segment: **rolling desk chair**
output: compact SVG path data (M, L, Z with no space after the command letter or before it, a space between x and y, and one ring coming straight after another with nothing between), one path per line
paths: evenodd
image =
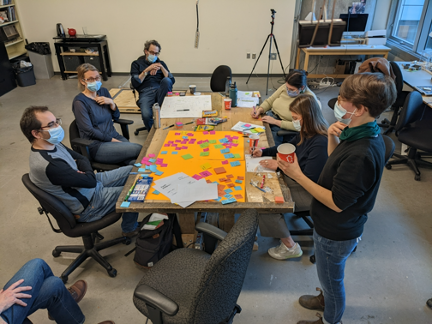
M102 240L104 237L99 234L98 231L120 220L121 214L113 212L104 216L99 220L87 223L78 223L71 212L59 199L37 187L30 179L29 174L23 174L22 181L24 185L39 202L42 207L38 207L39 215L45 213L53 231L57 233L62 233L69 237L81 237L84 245L57 246L52 252L53 257L59 257L62 252L79 253L78 257L67 267L60 277L65 284L68 280L68 276L88 258L92 258L105 268L110 277L116 277L117 271L100 255L99 251L110 247L120 243L131 244L131 239L127 237L122 237L100 243L95 243L96 238ZM55 229L48 214L51 214L55 219L60 229Z
M207 223L197 223L197 230L204 233L205 251L185 248L176 250L167 255L153 267L145 273L135 290L133 300L137 309L155 324L170 323L204 323L208 324L231 323L236 313L240 313L241 309L236 303L242 287L249 262L258 225L257 211L249 209L243 213L228 234L221 230ZM222 241L214 250L216 240ZM215 250L211 255L206 252Z
M231 68L225 65L219 65L214 71L211 77L210 83L210 87L213 93L214 92L224 92L225 94L226 90L227 80L231 81L232 79L232 73Z

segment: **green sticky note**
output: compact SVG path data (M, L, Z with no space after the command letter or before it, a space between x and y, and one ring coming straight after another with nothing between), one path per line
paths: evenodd
M258 131L254 129L250 129L251 132L254 133L258 133Z
M209 152L208 151L206 152L202 152L201 151L200 156L209 156Z
M223 148L223 145L219 144L218 144L213 147L217 149Z
M207 142L200 144L200 147L203 148L207 148L209 145L209 143Z
M209 142L207 143L211 144L215 144L216 142L216 140L209 140Z
M186 160L191 159L194 157L190 154L185 154L187 155L183 155L182 158Z
M234 154L234 158L241 158L240 154Z

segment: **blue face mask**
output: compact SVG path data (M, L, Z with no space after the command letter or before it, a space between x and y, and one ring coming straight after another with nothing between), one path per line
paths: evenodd
M288 96L293 98L299 95L299 91L290 91L287 87L287 92Z
M147 59L150 63L154 63L157 59L157 56L150 54L149 54L147 58Z
M44 140L50 143L55 145L61 143L61 142L64 138L64 132L63 128L59 125L58 127L51 129L48 130L49 134L50 134L50 138Z
M301 130L301 122L300 124L301 119L297 119L299 120L292 120L293 125L296 130L299 131Z
M94 81L96 82L91 82L87 83L87 89L92 92L96 92L101 88L102 82L100 81Z
M354 112L350 113L339 104L338 101L335 103L334 110L334 114L337 120L342 123L346 125L349 125L352 120L352 116L353 116L357 109L354 110ZM352 115L351 116L350 118L343 118L347 113Z

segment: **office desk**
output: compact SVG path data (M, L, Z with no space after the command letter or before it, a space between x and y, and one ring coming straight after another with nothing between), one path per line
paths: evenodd
M401 70L404 82L405 83L412 88L418 90L417 87L420 86L426 86L430 85L432 88L432 74L429 73L423 70L413 71L409 71L403 68L402 64L410 63L412 62L396 62L399 66ZM428 106L432 108L432 96L427 96L422 94L423 100Z
M305 58L303 66L304 71L308 69L309 61L309 56L334 55L342 56L345 55L383 55L387 60L388 54L391 49L385 46L381 45L341 45L343 46L329 47L320 47L298 48L297 52L296 65L296 69L300 69L300 55L301 51L305 54ZM307 78L321 78L325 77L342 78L346 78L351 74L309 74Z
M282 213L293 212L294 205L288 188L285 184L282 177L277 177L275 173L272 173L273 180L266 177L266 184L273 189L274 195L270 193L265 194L250 185L250 180L256 174L246 172L244 182L246 190L245 193L246 202L238 202L226 205L223 205L219 202L204 202L198 201L186 208L173 204L169 201L147 200L143 203L136 203L132 202L128 208L120 207L136 176L132 174L127 181L116 205L116 212L141 212L146 213L157 212L162 213L177 214L180 222L180 226L182 230L182 234L195 234L195 212L208 212L219 213L219 224L222 229L226 231L230 230L234 223L234 214L239 213L247 209L255 209L262 213ZM229 121L215 126L215 131L230 131L233 125L240 121L260 124L261 122L250 117L251 108L233 108L229 111L223 109L223 97L218 93L211 93L212 99L212 109L222 112L218 116L227 116ZM158 155L169 131L175 130L175 127L163 131L163 128L180 121L184 123L190 122L193 118L161 119L161 128L158 129L152 128L143 146L143 148L138 158L138 162L144 157L151 153ZM269 127L266 127L266 133L261 134L259 145L261 147L267 147L275 144L274 143ZM285 202L281 204L274 203L274 196L280 196L284 197ZM193 131L195 124L190 124L183 127L182 131ZM248 147L247 138L244 138L245 144L245 151L248 152ZM242 139L241 135L235 132L238 136ZM137 171L136 166L132 171Z

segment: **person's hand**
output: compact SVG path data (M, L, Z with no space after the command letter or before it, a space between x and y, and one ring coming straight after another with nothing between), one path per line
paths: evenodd
M103 105L105 104L109 105L113 105L114 103L112 99L110 98L109 98L102 96L97 96L95 99L95 100L99 105Z
M270 124L276 124L277 122L278 121L274 118L270 116L264 116L263 118L262 116L262 121L267 123Z
M162 66L160 63L154 63L152 64L145 69L144 72L146 72L150 74L150 75L154 75L156 74L158 70L160 70Z
M8 309L15 304L16 304L24 307L28 305L19 298L31 298L32 296L28 294L22 293L20 292L31 290L32 288L31 286L27 286L17 287L24 282L24 279L20 279L9 287L9 288L5 290L1 289L0 292L0 313Z
M263 152L262 151L261 149L257 148L250 148L250 152L253 157L261 157Z
M297 155L295 153L294 155L294 159L293 163L291 163L281 160L278 155L277 158L277 162L278 166L282 171L285 174L292 179L297 181L301 176L303 174L298 163Z
M114 138L112 138L111 142L121 142L121 141Z
M251 116L256 119L258 119L263 111L264 110L260 107L258 108L256 108L254 112L252 109L251 114Z
M264 160L260 161L260 165L265 168L270 169L276 171L278 167L278 163L277 161L272 159L267 159L269 160Z
M332 135L339 137L341 133L341 132L348 126L344 124L338 121L334 123L330 125L330 126L328 129L328 134L329 136Z

